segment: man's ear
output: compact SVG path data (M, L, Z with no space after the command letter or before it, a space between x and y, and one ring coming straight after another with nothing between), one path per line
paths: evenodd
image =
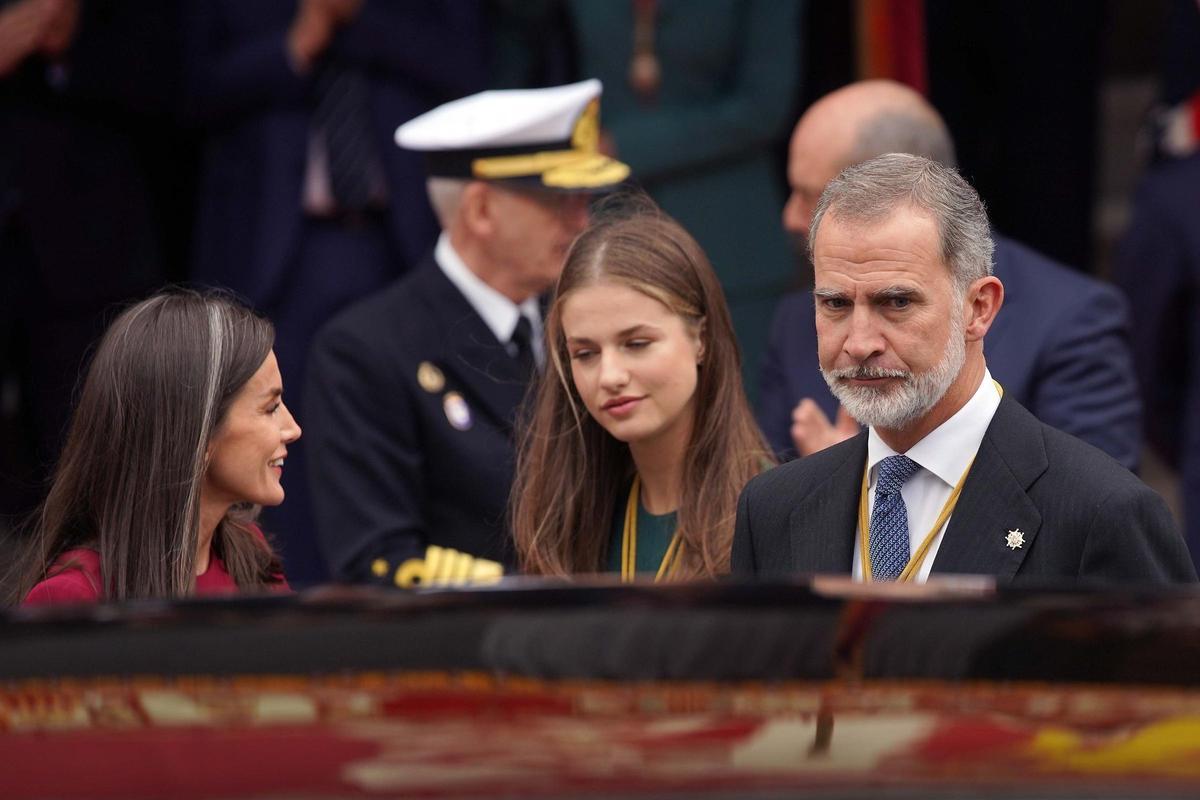
M966 295L967 305L966 311L967 315L965 333L967 341L977 341L983 339L993 322L1003 303L1004 295L1004 286L995 276L987 276L974 281L969 287Z
M487 238L494 234L496 214L496 193L483 181L471 181L464 187L459 207L459 219L472 236L478 238Z

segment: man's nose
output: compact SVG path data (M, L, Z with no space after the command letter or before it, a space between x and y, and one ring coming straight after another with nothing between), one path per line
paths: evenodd
M847 321L848 329L842 349L852 358L859 363L884 352L886 345L876 317L870 307L864 305L855 307Z

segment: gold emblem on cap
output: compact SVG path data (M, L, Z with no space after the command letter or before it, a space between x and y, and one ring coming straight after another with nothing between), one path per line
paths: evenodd
M599 101L595 99L589 102L576 121L572 132L570 148L516 155L479 158L472 162L472 173L476 178L494 180L519 177L540 176L544 186L559 189L593 189L613 185L626 179L630 173L629 167L625 164L597 153L600 132L599 117Z
M435 394L441 391L445 385L445 379L441 370L431 362L427 361L421 361L417 370L417 380L422 389L431 394Z
M571 163L550 168L542 174L542 182L545 186L554 188L575 189L598 188L618 183L628 177L630 170L627 165L604 156L597 154L575 160Z
M588 153L596 152L598 146L600 130L599 117L600 112L598 99L593 99L587 105L576 121L572 132L571 143L574 149Z
M471 412L464 398L457 392L451 391L444 396L443 405L444 412L451 426L460 431L465 431L471 428L473 424Z

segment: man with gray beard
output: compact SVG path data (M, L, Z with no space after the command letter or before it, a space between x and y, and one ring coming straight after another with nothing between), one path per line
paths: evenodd
M1093 444L1136 472L1141 448L1141 409L1129 339L1128 313L1124 297L1114 287L1057 263L994 230L993 272L1005 286L1004 306L988 333L985 351L989 369L1010 395L1043 422ZM842 169L885 153L902 152L922 156L956 168L955 145L940 115L917 91L886 79L855 82L823 97L806 110L795 127L789 151L787 175L792 192L782 214L783 227L800 243L807 242L813 210L823 189ZM818 370L814 302L809 290L791 292L780 299L761 373L757 409L762 431L782 461L805 456L855 435L859 427L823 384Z
M760 475L741 493L732 555L734 573L763 576L848 572L866 581L924 581L932 574L990 574L1002 581L1047 582L1084 579L1126 583L1194 582L1197 575L1164 501L1129 472L1096 448L1039 422L993 381L984 359L983 340L1003 302L1004 287L992 273L992 245L987 217L977 193L953 170L918 156L892 153L847 168L826 187L814 212L809 242L814 268L818 355L822 374L840 403L867 430L842 443Z

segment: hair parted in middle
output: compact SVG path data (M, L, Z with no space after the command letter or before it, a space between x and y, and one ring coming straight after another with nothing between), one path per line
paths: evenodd
M574 384L562 321L564 299L581 288L607 283L628 287L659 302L697 329L704 358L698 372L691 437L687 449L677 521L684 557L676 578L714 577L728 572L737 498L747 481L774 461L754 419L742 386L740 357L731 318L720 284L703 250L687 231L642 194L611 197L570 249L545 324L547 367L522 421L512 504L512 528L522 569L528 573L559 576L602 571L618 499L629 488L635 469L629 449L590 416Z

